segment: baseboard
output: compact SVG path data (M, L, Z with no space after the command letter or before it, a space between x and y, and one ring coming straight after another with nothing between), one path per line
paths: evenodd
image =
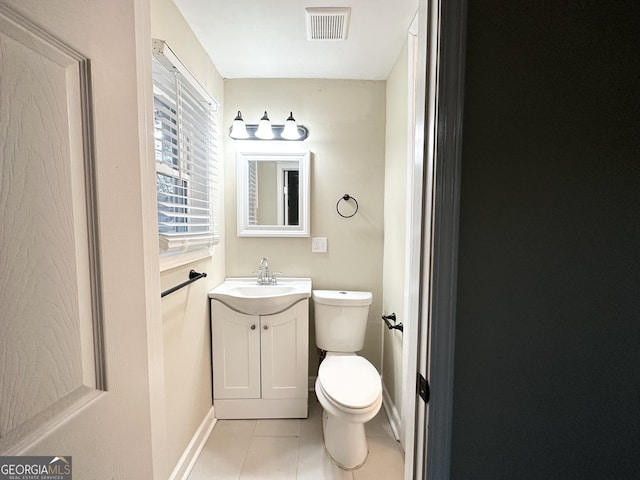
M390 423L391 428L393 432L394 436L397 441L400 441L401 421L400 415L395 405L392 401L388 391L386 387L383 382L383 408L384 408Z
M193 436L170 476L168 480L186 480L197 460L199 455L203 448L217 420L214 415L214 408L212 406Z

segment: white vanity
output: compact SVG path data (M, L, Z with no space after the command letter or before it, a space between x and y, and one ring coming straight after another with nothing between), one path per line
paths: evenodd
M223 419L264 418L306 418L308 410L308 345L309 299L311 292L311 278L283 278L277 280L277 284L257 285L255 277L229 279L209 292L211 308L213 383L213 399L216 418Z

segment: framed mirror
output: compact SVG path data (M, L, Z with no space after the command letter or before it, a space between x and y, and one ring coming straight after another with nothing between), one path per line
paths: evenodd
M237 236L254 237L309 237L310 185L310 151L270 153L237 150Z

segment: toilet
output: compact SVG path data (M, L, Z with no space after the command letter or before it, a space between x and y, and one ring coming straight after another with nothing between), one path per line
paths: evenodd
M314 307L316 345L322 350L326 351L326 356L320 365L315 386L315 393L323 409L323 429L325 449L330 458L342 469L353 470L363 465L369 455L364 425L378 414L382 404L382 387L379 373L369 361L355 353L363 348L369 308L373 295L369 292L323 290L312 290L312 296Z

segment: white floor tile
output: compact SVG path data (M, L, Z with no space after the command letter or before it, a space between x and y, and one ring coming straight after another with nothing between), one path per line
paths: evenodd
M354 471L354 480L403 480L404 472L404 462L403 453L398 443L393 438L385 437L372 437L367 439L369 448L369 455L364 465L359 469Z
M240 480L247 480L251 479L260 480L295 480L296 476L298 451L298 437L275 437L255 436L253 438L240 475Z
M237 420L218 420L188 480L271 480L403 480L404 456L399 444L394 439L386 416L383 410L366 425L369 453L366 463L359 469L352 472L342 470L331 461L324 450L322 428L322 409L314 395L309 398L309 419Z
M275 436L296 437L300 436L301 428L301 420L297 419L262 419L257 421L256 428L254 435L257 436Z
M188 480L225 480L238 479L247 454L256 425L256 420L219 420L216 424L199 457L190 475Z

